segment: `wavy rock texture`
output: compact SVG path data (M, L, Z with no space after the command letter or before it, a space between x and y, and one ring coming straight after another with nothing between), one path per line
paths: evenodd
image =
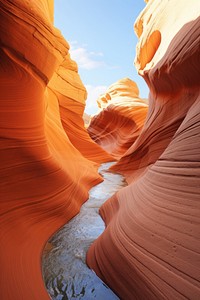
M82 83L80 78L78 72L77 64L71 60L69 52L62 63L53 75L53 76L48 85L49 88L54 91L58 100L62 125L69 138L71 142L81 153L85 157L89 159L98 163L106 162L114 159L99 146L93 141L91 139L84 125L83 115L84 111L87 94L86 90Z
M1 160L0 175L1 179L0 194L1 203L0 212L0 263L1 267L0 282L0 299L5 300L49 299L42 280L40 261L41 252L47 239L62 225L74 216L79 210L81 205L88 197L88 190L102 180L97 171L97 164L88 160L83 156L86 156L95 161L105 161L106 153L92 142L84 129L79 123L84 104L86 92L78 76L76 64L70 60L68 52L69 46L58 30L53 27L53 1L44 0L30 1L21 0L9 1L1 1L0 10L0 24L1 28L0 45L0 53L1 57L0 66L0 137L0 146ZM62 125L68 117L65 111L68 103L77 113L74 117L77 129L72 132L77 135L83 135L82 140L90 147L96 150L97 154L86 153L85 149L79 148L80 152L75 148L77 144L69 139ZM61 81L65 82L66 92ZM61 110L62 122L59 116ZM74 81L71 79L73 71ZM72 131L72 124L68 126ZM80 99L81 105L77 104ZM69 88L70 83L73 87Z
M139 39L136 58L136 67L149 85L150 91L148 116L140 136L126 154L113 168L118 171L123 171L130 183L128 187L122 189L110 199L101 207L100 212L107 226L104 232L91 247L87 255L87 261L90 267L123 299L200 299L200 293L200 201L200 95L200 61L199 57L200 33L200 1L195 1L155 0L148 2L146 7L137 20L135 27Z
M139 98L139 91L135 82L127 78L124 78L111 85L105 94L101 95L97 101L98 105L101 110L98 114L92 117L88 130L88 131L93 140L114 157L119 160L134 142L141 132L146 116L148 108L147 101Z
M173 9L174 1L163 2L162 7L158 1L150 1L144 11L135 24L135 29L140 40L135 61L139 74L143 76L148 84L151 92L149 98L149 109L147 118L141 134L137 140L121 159L110 169L113 171L119 171L126 176L129 182L138 178L151 165L156 161L168 145L177 129L183 121L188 110L194 102L195 97L191 97L190 94L197 94L193 89L198 87L199 73L197 65L199 52L195 52L193 39L197 39L196 43L198 44L198 20L196 25L194 25L192 38L188 33L187 41L182 38L193 26L188 23L190 19L198 16L198 13L193 10L187 14L187 6L176 9L181 9L181 14L178 19L176 12L168 18L169 11ZM190 54L193 58L195 64L192 69L190 65ZM169 26L173 27L174 35L168 30ZM191 69L192 74L186 74L187 68ZM158 17L162 8L165 10L162 15ZM191 54L187 47L191 47L193 51ZM161 40L161 32L162 34L162 43Z

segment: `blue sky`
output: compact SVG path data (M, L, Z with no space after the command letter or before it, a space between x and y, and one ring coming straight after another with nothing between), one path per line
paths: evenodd
M138 40L133 29L133 25L140 12L145 6L144 0L54 0L55 17L54 22L56 27L60 29L64 37L69 43L71 47L70 52L73 59L78 63L80 76L88 92L88 98L86 104L86 112L93 115L97 110L96 100L99 94L103 93L109 85L124 77L128 77L137 83L140 91L140 96L146 98L148 95L148 89L145 82L137 73L133 63L135 56L135 48Z

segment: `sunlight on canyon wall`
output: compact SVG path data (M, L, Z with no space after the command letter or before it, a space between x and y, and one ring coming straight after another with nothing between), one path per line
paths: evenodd
M143 128L139 136L133 144L111 169L125 175L129 185L118 192L100 208L100 213L106 223L106 228L104 232L92 245L87 255L88 265L123 299L200 299L200 246L199 242L200 232L200 132L200 61L199 56L200 34L200 2L196 0L190 1L160 0L150 0L134 25L139 39L135 63L139 73L146 81L150 90L148 115Z
M49 299L42 280L40 260L42 250L47 239L61 226L79 212L80 206L88 199L88 189L103 180L97 172L98 163L111 160L111 156L92 141L84 127L82 116L84 109L86 97L86 91L78 75L76 63L71 60L69 54L69 46L58 30L53 27L53 1L42 0L32 1L19 0L9 1L1 1L0 10L1 36L0 51L1 55L0 72L0 80L1 100L0 104L1 166L1 187L0 191L1 207L0 232L1 236L0 255L1 264L0 287L0 298L8 300ZM76 142L79 136L80 142Z
M84 125L83 116L87 94L78 73L77 64L71 60L69 45L58 30L53 26L54 4L53 0L2 0L0 7L0 23L1 27L0 46L0 131L1 175L0 192L0 240L0 299L5 300L45 300L49 298L44 286L41 270L41 254L45 244L49 237L78 213L82 204L88 199L88 190L103 180L96 170L101 162L116 161L109 170L124 174L129 185L115 194L101 206L100 213L106 224L106 228L102 235L92 244L87 254L87 263L121 299L200 299L200 257L199 248L200 209L199 205L200 193L200 92L200 63L199 56L200 34L200 0L185 1L165 0L149 0L135 23L135 31L139 40L136 51L135 66L148 85L150 91L149 100L140 99L137 84L126 77L110 86L105 94L98 98L99 114L93 117L87 131Z
M147 100L139 98L139 91L135 82L128 78L123 78L110 86L105 94L101 95L97 101L100 111L97 115L93 117L88 128L88 131L93 140L97 143L104 149L117 159L121 158L122 156L134 142L141 132L147 113L148 107Z

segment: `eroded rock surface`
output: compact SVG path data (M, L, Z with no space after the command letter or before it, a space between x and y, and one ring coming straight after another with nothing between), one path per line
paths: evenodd
M1 159L0 175L1 179L0 194L1 204L0 215L0 254L1 265L0 284L0 298L6 300L49 299L42 280L40 260L42 250L46 241L55 231L79 212L81 205L88 199L88 190L103 179L97 174L97 162L111 160L110 156L91 140L85 129L81 118L86 98L86 91L78 75L76 63L71 60L69 54L69 46L60 33L53 25L53 1L47 0L40 0L30 1L20 0L10 1L2 0L0 6L0 24L1 28L0 45L1 60L0 65L0 131L1 141L0 145ZM81 141L79 147L75 139L68 135L70 130L74 136L79 136ZM72 112L76 128L72 129Z
M93 140L97 143L104 149L117 159L121 158L132 145L141 132L147 113L148 107L147 100L139 98L139 91L135 82L128 78L123 78L110 86L105 94L101 95L97 101L100 111L100 112L91 119L90 126L88 127L88 131Z
M70 141L81 153L85 157L90 160L100 163L109 161L113 160L112 156L105 151L91 139L84 125L83 117L87 95L86 90L79 76L77 64L72 60L71 60L69 52L68 53L59 67L53 75L47 87L55 94L57 102L59 103L59 109L62 125Z
M200 295L200 230L200 105L200 61L199 57L200 33L200 1L153 0L148 2L146 7L136 22L135 29L139 39L136 58L136 67L148 84L150 90L148 115L140 136L121 159L111 169L121 172L126 176L130 186L122 189L110 199L100 208L100 212L107 226L104 232L92 245L87 255L87 261L90 267L123 299L199 299Z

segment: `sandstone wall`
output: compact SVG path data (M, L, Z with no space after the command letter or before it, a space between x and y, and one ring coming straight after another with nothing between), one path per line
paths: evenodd
M123 156L132 145L140 134L146 118L148 107L147 100L140 98L138 88L135 82L128 78L123 78L110 86L104 95L102 95L96 100L101 111L91 119L90 125L88 128L88 132L94 141L118 160Z
M135 63L139 73L147 82L150 90L148 115L140 136L121 159L111 169L123 173L127 178L129 185L118 192L101 207L100 212L107 226L104 232L91 247L87 256L88 265L123 299L200 299L200 245L199 241L200 233L200 137L200 58L200 20L199 16L200 6L200 1L153 0L148 2L146 7L136 22L135 29L139 39Z
M0 282L0 298L6 300L49 299L42 278L40 260L43 247L48 238L61 226L79 212L80 206L88 199L88 190L103 179L97 173L97 162L110 160L112 158L91 140L84 127L82 117L86 96L86 91L78 75L76 62L71 61L69 54L69 46L60 33L53 25L53 1L43 0L32 1L18 0L12 1L2 0L0 6L0 57L0 148L1 158L0 175L1 179L0 188L0 197L1 201L0 210L0 263L1 267ZM70 132L76 137L76 141L70 136ZM81 142L77 145L78 137Z

